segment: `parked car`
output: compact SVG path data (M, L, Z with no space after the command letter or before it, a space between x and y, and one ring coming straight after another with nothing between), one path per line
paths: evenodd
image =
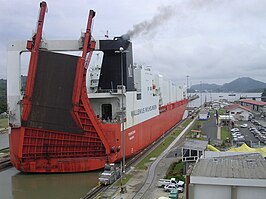
M253 130L250 132L254 135L258 134L260 132L256 129L254 130Z
M242 128L247 128L249 126L247 124L243 124L239 126Z
M165 185L164 190L167 192L169 192L175 189L179 192L183 192L183 187L181 187L175 184L170 184L166 186Z
M262 128L257 129L261 132L262 132L266 131L266 129L262 127Z
M261 124L256 120L255 119L253 123L258 126Z
M231 129L231 132L239 132L239 129L238 128L235 128Z
M256 128L252 126L248 128L250 129L248 130L252 131L250 130L255 130Z
M170 178L172 179L160 179L158 182L158 187L162 187L166 186L170 184L173 184L179 186L184 186L184 182L179 180L180 181L176 181L175 178Z

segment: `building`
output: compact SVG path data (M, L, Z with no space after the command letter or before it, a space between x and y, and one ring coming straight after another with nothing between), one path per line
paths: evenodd
M207 147L208 141L202 140L191 139L187 139L183 142L182 149L182 161L185 162L194 162L200 158L204 153Z
M204 109L202 110L200 110L198 117L199 120L207 120L209 117L209 111L208 111Z
M241 99L240 102L241 105L244 106L248 107L252 110L262 113L266 113L266 102L253 100L245 99Z
M266 193L266 161L260 154L254 153L238 153L224 152L220 153L214 152L214 155L210 155L208 156L206 152L204 157L200 158L196 163L189 178L190 183L188 187L189 199L249 199L253 198L260 199L265 199ZM216 157L215 153L218 154Z
M249 116L251 113L251 109L248 107L237 104L231 104L229 105L224 107L225 110L229 112L229 115L234 117L234 119L244 121L248 121L249 117Z
M236 121L234 117L231 115L219 115L219 117L218 124L224 126L229 126L231 125L232 127L232 123Z

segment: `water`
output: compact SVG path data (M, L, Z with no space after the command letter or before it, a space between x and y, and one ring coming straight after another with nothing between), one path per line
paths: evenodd
M229 96L229 93L197 93L199 96L200 97L196 99L190 102L189 102L188 106L191 107L198 107L206 102L214 101L218 101L222 99L225 99L229 101L233 102L240 99L241 95L243 98L243 96L248 98L249 97L254 97L258 98L255 100L259 101L262 99L257 99L261 97L261 93L235 93L235 96ZM201 97L202 95L202 99Z
M6 133L4 134L0 134L0 149L6 148L9 147L9 137L7 136L10 136Z
M82 173L60 174L24 174L17 171L14 167L0 172L0 198L7 199L48 199L46 198L53 199L63 198L66 199L78 199L85 195L88 191L97 185L98 179L99 171L94 172Z
M69 199L77 198L78 199L85 195L89 190L96 186L98 182L98 178L100 171L83 173L47 174L25 174L20 172L13 167L0 172L0 199L39 199L56 199L60 198ZM8 134L0 134L0 149L5 148L9 146L9 139Z

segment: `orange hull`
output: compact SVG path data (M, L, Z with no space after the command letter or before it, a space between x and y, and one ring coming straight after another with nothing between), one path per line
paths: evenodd
M121 159L121 150L117 152L117 150L109 156L106 154L101 154L99 150L99 155L97 155L97 145L102 146L102 143L96 143L94 152L88 146L91 142L92 137L85 133L83 135L71 134L67 132L56 132L45 130L22 127L20 128L13 128L10 135L10 155L13 165L19 170L23 172L81 172L99 169L104 167L105 163L117 161ZM169 129L181 120L187 104L187 100L183 100L176 103L166 106L166 111L157 116L142 123L125 130L125 153L126 157L134 156L137 153L145 148L160 137ZM102 124L102 128L105 135L108 139L108 144L116 149L120 146L121 138L120 124Z

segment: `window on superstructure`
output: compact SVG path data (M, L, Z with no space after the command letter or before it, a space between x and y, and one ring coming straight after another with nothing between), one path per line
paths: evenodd
M110 104L102 104L102 120L104 120L108 121L112 120L112 105Z

